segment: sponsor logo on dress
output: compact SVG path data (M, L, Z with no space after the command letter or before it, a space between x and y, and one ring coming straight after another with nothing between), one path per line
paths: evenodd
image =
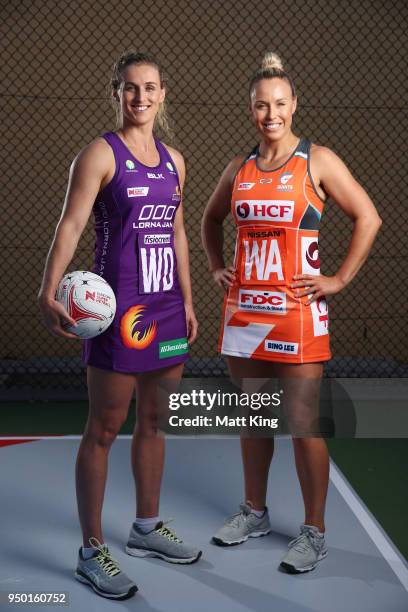
M279 341L271 340L267 339L264 346L266 351L279 353L290 354L298 354L298 350L299 344L285 341Z
M141 208L137 222L133 222L133 229L140 229L145 228L149 229L158 228L172 228L175 212L177 207L173 205L169 206L162 204L155 205L151 204L149 205L145 205Z
M265 178L261 178L259 181L260 184L269 184L273 182L273 179L269 177L263 177Z
M181 199L181 194L179 186L177 185L175 189L175 193L173 194L172 195L172 200L175 201L180 201Z
M271 220L275 221L290 222L293 220L294 208L294 201L284 200L239 200L235 202L235 208L237 216L242 220L248 221L257 220Z
M126 172L129 173L134 172L132 173L137 173L138 171L135 166L135 163L131 160L126 160L125 163L126 168Z
M279 230L265 230L261 231L248 231L247 233L248 237L253 238L264 238L277 237L279 238L282 234L283 233Z
M328 326L329 319L328 312L328 305L326 300L324 297L320 297L315 301L310 304L311 309L313 318L314 336L320 336L325 335L329 333Z
M169 171L173 174L176 174L175 170L173 166L170 162L166 162L166 166Z
M307 237L303 236L301 239L302 270L302 274L319 275L320 273L320 260L318 246L318 242L317 238L311 237Z
M171 238L170 234L146 234L144 237L144 244L155 245L165 244L169 244L171 239Z
M147 172L147 177L150 179L164 179L164 175L161 173L159 173Z
M281 292L262 291L246 289L240 289L239 294L239 309L244 311L257 312L263 312L277 314L286 314L286 297L285 293Z
M237 190L248 190L252 189L255 184L256 183L250 182L243 182L239 184Z
M159 358L162 359L184 354L188 352L188 343L187 338L181 338L159 343Z
M131 187L127 188L127 194L128 198L139 197L143 197L147 196L149 191L149 187L147 186L145 187Z

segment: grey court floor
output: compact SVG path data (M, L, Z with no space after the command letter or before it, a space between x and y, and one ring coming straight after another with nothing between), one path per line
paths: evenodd
M74 495L74 466L79 440L63 438L58 440L44 440L0 448L1 465L0 546L0 593L15 592L68 592L71 611L126 609L142 612L182 612L186 611L239 612L249 611L304 612L314 611L331 612L402 612L408 610L408 572L405 564L334 465L331 469L331 480L327 506L327 537L329 555L316 570L305 575L291 576L276 570L289 539L297 535L302 516L302 502L295 473L290 440L279 439L270 478L268 499L273 531L269 536L251 540L240 546L221 549L210 543L211 535L221 524L225 516L235 511L242 497L242 483L239 444L236 439L172 438L167 441L166 469L162 493L162 519L174 518L174 526L184 539L201 546L203 558L192 566L177 566L153 559L136 559L126 555L123 549L134 514L134 494L129 462L130 439L118 439L112 449L103 518L105 539L121 566L136 582L140 589L134 598L123 602L114 602L97 597L90 588L75 581L73 575L80 539ZM1 611L30 607L3 603ZM37 605L34 610L49 610L51 606Z

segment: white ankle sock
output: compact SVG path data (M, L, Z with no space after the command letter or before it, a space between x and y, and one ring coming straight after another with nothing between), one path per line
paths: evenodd
M82 545L82 555L84 559L85 560L91 559L90 558L94 555L97 550L95 547L83 547ZM101 546L103 547L104 545L102 542Z
M262 511L256 510L252 508L251 509L251 513L255 514L255 516L259 517L257 518L261 518L264 514L265 510Z
M144 533L147 533L153 530L156 525L159 521L159 516L155 516L157 517L141 518L136 517L135 523L138 528Z

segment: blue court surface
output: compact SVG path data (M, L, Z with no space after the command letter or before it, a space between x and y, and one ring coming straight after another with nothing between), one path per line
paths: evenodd
M202 547L203 557L191 566L177 566L155 559L136 559L125 554L124 549L134 512L134 488L130 468L130 438L119 438L112 448L103 517L105 540L123 569L139 585L139 591L131 600L116 602L99 597L89 588L73 578L80 538L74 490L74 468L79 439L67 437L1 447L1 506L0 587L2 612L31 606L5 604L5 593L68 592L70 609L75 612L126 609L142 612L242 612L246 611L307 612L406 612L408 608L408 571L406 563L333 463L327 506L327 541L330 555L311 573L293 576L280 572L277 568L289 540L296 536L303 517L303 507L289 439L279 438L270 477L268 501L273 531L267 537L252 539L240 546L220 548L210 543L211 537L227 515L236 511L242 498L242 476L239 443L237 439L211 438L171 438L167 440L166 468L162 492L161 516L163 520L174 518L173 526L184 539ZM50 610L51 606L38 604L34 610Z

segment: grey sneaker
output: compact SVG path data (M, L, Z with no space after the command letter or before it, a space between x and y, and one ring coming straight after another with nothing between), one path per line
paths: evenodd
M258 518L255 514L251 512L251 508L249 504L241 503L239 512L229 517L224 524L213 537L212 541L219 545L233 545L243 543L250 537L259 537L268 534L271 530L268 509L266 508L262 517Z
M132 524L128 542L125 550L129 555L137 557L157 557L162 559L171 563L188 564L195 562L201 557L202 551L186 544L178 537L174 530L170 529L167 525L167 523L159 522L153 530L147 533L141 531L136 524Z
M326 557L328 553L324 537L318 535L318 530L316 526L302 525L300 529L300 535L289 543L289 549L283 558L280 564L280 568L284 569L289 573L293 574L306 572L314 569L319 561Z
M96 538L90 538L90 545L96 548L94 556L85 561L82 555L82 548L79 549L78 563L74 578L90 586L99 595L108 598L119 600L127 599L133 596L138 590L137 586L119 569L117 561L112 558L106 546L102 546Z

